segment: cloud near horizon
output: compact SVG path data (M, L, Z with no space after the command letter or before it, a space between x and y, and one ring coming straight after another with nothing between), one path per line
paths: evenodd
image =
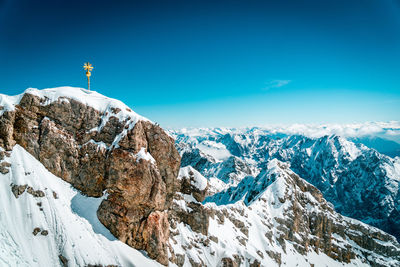
M279 88L284 86L290 83L292 81L290 80L274 80L267 82L264 88L262 89L264 90L268 90L274 88Z
M335 135L352 138L357 137L380 137L400 143L400 121L391 121L389 122L368 122L362 123L340 124L302 124L280 125L267 125L259 127L256 127L256 131L260 131L269 134L280 134L295 135L297 134L307 136L313 138L318 138L327 135ZM232 130L239 133L252 129L247 127L248 128L185 128L180 130L180 131L194 135L203 131L207 131L210 129L219 129L219 131Z

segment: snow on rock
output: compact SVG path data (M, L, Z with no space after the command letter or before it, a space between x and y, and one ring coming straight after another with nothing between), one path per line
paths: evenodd
M114 115L121 121L126 120L124 119L129 118L135 121L142 120L148 120L143 117L137 114L122 102L118 100L107 97L95 91L90 91L82 88L70 87L58 87L56 88L50 88L41 90L33 88L28 88L24 93L28 93L45 99L43 105L47 105L60 99L64 101L68 101L68 98L73 99L86 105L90 106L99 111L105 113L107 112L112 113L112 109L119 109L118 113Z
M129 266L161 266L156 262L149 259L140 252L115 239L110 233L98 220L96 214L97 208L103 198L91 198L83 196L69 184L47 171L43 165L21 147L19 145L15 145L10 158L4 158L11 163L10 172L4 175L0 174L0 266L62 266L59 257L65 257L68 261L68 266L106 265ZM12 189L11 185L22 186L20 192ZM35 196L32 192L43 192L44 197L39 194ZM14 194L18 195L17 199Z
M209 180L210 190L213 194L230 188L231 195L225 195L220 201L229 203L245 196L240 193L245 188L246 182L252 183L251 179L257 177L268 168L267 163L274 159L287 163L293 171L321 190L325 198L334 205L335 209L340 213L380 228L400 238L400 224L394 223L400 220L400 171L399 158L392 158L362 144L353 142L347 138L333 134L330 130L326 129L321 132L331 134L323 136L305 133L312 131L311 127L304 127L297 126L292 129L255 128L235 129L185 129L172 132L176 139L176 146L182 157L182 166L192 166ZM203 144L211 142L221 144L233 155L219 162L202 150ZM392 127L398 131L398 123L378 124L388 129ZM363 131L371 125L353 127ZM266 182L259 178L258 182Z
M191 166L187 166L180 169L178 177L178 180L180 180L184 177L191 177L191 184L198 189L201 190L201 191L206 189L208 183L207 179Z
M149 161L153 164L157 163L156 162L155 160L151 155L151 154L146 151L146 148L142 147L138 153L136 154L137 160L135 161L139 162L141 159Z
M19 104L23 96L26 94L34 95L42 99L41 105L46 106L58 101L63 102L69 102L68 99L72 99L93 108L103 114L101 124L97 127L90 130L91 131L100 131L106 124L111 117L116 117L120 122L126 122L130 126L126 129L115 139L114 145L117 145L119 140L124 136L128 130L132 129L138 120L149 121L147 118L140 116L119 100L107 97L95 91L90 91L82 88L70 87L64 86L66 87L61 87L44 89L28 88L21 94L15 96L11 96L0 94L0 116L6 111L11 111L15 109L15 106Z
M172 248L171 257L172 263L182 266L192 266L196 264L212 266L278 266L367 266L378 263L382 266L397 266L400 261L400 246L392 236L356 220L344 217L334 211L316 188L299 177L289 169L289 165L274 159L269 161L257 177L247 177L237 185L207 198L204 205L188 202L184 205L182 194L176 194L181 200L181 210L190 205L198 210L180 211L180 219L172 217L170 243ZM196 221L208 221L207 231L199 231ZM204 220L204 214L208 214L208 220Z
M18 95L14 96L10 96L2 94L0 94L0 116L2 116L5 110L6 111L10 111L14 110L16 104L18 104L23 95L23 94Z

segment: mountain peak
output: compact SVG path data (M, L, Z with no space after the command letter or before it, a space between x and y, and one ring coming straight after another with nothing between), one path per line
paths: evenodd
M137 249L146 250L149 256L164 264L168 262L166 242L169 234L167 210L171 202L171 197L175 192L176 177L179 171L180 157L174 146L174 140L157 125L138 115L120 101L106 97L96 92L74 87L59 87L40 90L32 88L17 96L0 95L0 103L2 111L0 115L0 146L11 151L19 145L37 159L52 173L70 184L85 195L91 197L105 197L97 210L97 218L116 238ZM25 185L18 184L13 191L25 189ZM1 171L7 173L9 164L5 163Z
M129 118L136 121L141 120L149 120L134 112L129 107L119 100L105 96L95 91L90 91L86 89L76 87L65 86L61 87L49 88L44 89L30 88L26 89L23 93L15 96L11 96L0 94L0 106L3 106L3 112L7 110L13 111L16 105L20 103L25 95L27 94L39 97L41 100L41 105L48 105L54 102L67 102L70 100L74 100L83 104L89 106L102 113L115 113L116 117L121 121Z

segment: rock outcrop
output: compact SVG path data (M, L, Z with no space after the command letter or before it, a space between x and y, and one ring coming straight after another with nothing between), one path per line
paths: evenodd
M208 186L207 180L191 167L182 168L178 177L178 192L174 195L174 200L170 208L170 216L171 226L174 230L176 228L176 224L181 222L190 226L193 231L206 235L208 234L210 212L201 203L205 198L207 192Z
M180 163L180 157L174 146L174 140L158 126L139 116L118 101L106 98L96 93L68 87L72 92L90 99L85 102L73 97L62 96L62 89L27 90L13 108L3 109L0 119L0 146L9 151L17 143L39 160L49 171L68 182L87 196L100 197L106 191L108 196L101 204L98 210L98 218L116 237L134 248L146 250L149 256L166 265L168 261L167 252L167 243L169 236L168 209L175 194ZM93 101L98 101L93 105L89 104Z

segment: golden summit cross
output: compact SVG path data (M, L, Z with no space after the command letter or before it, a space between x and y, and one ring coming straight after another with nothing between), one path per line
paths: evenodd
M88 90L90 90L90 80L91 72L93 69L92 63L91 65L89 62L86 62L83 67L86 71L86 75L88 80Z

